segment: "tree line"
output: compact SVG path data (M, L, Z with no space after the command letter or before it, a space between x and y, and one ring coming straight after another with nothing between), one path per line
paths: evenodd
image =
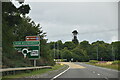
M67 59L67 61L72 61L70 60L77 61L83 61L81 62L86 61L92 60L107 61L120 60L120 54L119 50L120 46L120 41L118 41L110 43L106 43L103 41L97 41L90 44L89 41L83 40L85 41L78 42L78 44L76 44L76 41L74 44L74 40L70 41L67 41L63 43L61 40L57 40L59 41L53 42L48 43L50 50L50 52L53 58L58 59Z

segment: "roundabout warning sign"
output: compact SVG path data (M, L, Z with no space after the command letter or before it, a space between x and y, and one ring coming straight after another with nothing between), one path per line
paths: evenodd
M40 58L40 41L17 41L13 42L13 45L18 52L21 52L24 56L24 58L27 57L31 59L36 59Z

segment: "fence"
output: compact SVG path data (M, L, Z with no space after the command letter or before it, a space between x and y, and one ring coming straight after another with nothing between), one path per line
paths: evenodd
M33 71L34 70L47 69L51 69L53 67L49 66L41 66L37 67L29 67L15 68L10 68L0 69L0 72L2 72L2 76L13 74L13 75L17 73L26 72Z

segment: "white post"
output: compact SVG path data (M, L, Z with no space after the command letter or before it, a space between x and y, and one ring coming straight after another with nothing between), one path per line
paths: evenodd
M23 54L24 56L25 59L27 54Z
M57 41L57 57L59 60L59 43Z
M34 59L34 67L36 67L36 59Z

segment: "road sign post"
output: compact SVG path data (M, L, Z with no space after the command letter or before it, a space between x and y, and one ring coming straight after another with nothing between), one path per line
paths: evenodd
M13 44L15 48L18 52L21 52L24 56L24 58L28 57L29 59L33 59L34 63L35 64L33 64L35 68L36 64L36 59L40 58L40 36L26 36L26 40L24 41L17 41L13 42Z
M36 59L34 59L34 67L36 67Z

